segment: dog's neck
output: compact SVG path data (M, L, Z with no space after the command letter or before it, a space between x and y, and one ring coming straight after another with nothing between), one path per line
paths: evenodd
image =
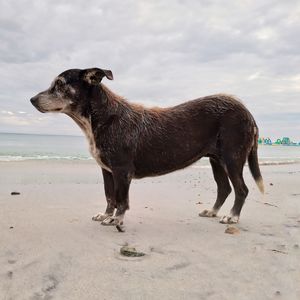
M90 93L89 98L85 103L85 106L81 108L82 109L74 112L72 110L65 113L74 120L81 129L85 132L87 127L88 126L92 127L93 120L97 119L96 120L98 126L104 125L107 121L110 114L115 113L113 112L118 109L114 99L117 99L117 95L116 95L106 87L102 85L93 87Z
M92 125L92 114L90 113L86 115L79 113L70 112L65 114L72 118L81 129L86 137L89 144L89 150L91 154L100 166L105 169L111 172L110 168L103 163L100 156L100 151L97 147L95 139L95 135L93 126Z

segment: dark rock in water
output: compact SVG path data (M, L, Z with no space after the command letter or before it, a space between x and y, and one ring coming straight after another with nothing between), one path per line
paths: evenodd
M140 257L145 255L146 254L142 252L138 252L134 247L124 246L122 248L121 246L120 253L123 255L129 257Z
M270 186L273 186L273 183L270 183Z
M20 192L11 192L11 195L20 195Z

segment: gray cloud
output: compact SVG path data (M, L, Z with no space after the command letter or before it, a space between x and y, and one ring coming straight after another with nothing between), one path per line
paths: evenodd
M258 119L263 135L276 135L276 130L281 133L284 127L295 139L300 139L297 120L287 117L291 113L300 113L299 95L300 91L299 51L300 47L300 5L298 0L284 1L170 1L101 1L97 0L87 1L2 1L0 3L0 64L1 70L0 93L0 131L23 132L36 132L78 134L78 130L71 120L59 115L42 115L33 109L28 100L31 96L48 87L53 78L64 70L70 68L84 68L94 66L112 69L116 80L107 84L116 92L132 100L148 105L168 106L188 99L219 92L226 92L238 95ZM272 119L277 120L271 124L268 120ZM1 113L2 110L13 114ZM20 114L19 110L27 113Z

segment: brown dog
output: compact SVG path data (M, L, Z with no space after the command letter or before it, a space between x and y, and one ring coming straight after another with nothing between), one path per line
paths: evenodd
M41 112L61 112L70 116L81 128L89 141L91 154L102 168L107 205L106 213L94 215L93 220L101 221L103 225L121 225L126 211L129 207L128 193L130 184L132 179L165 174L188 166L204 156L209 157L218 189L216 202L211 210L205 210L199 215L206 217L215 217L231 190L229 178L233 186L235 193L235 201L230 214L221 218L221 223L234 223L238 222L241 210L248 193L248 189L244 182L243 175L243 168L247 159L252 174L261 192L264 188L257 157L257 147L258 129L253 117L241 102L232 96L220 94L200 98L169 108L155 108L149 109L139 105L131 104L115 94L102 84L101 80L105 77L112 80L113 76L111 71L94 68L84 70L74 69L68 70L59 75L53 82L49 89L40 93L31 99L32 104Z

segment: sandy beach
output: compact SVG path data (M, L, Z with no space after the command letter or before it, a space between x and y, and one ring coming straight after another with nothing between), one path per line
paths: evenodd
M240 223L234 226L240 231L235 235L225 233L227 226L219 223L219 218L202 218L198 216L199 212L213 205L216 195L216 187L210 168L191 167L165 176L132 181L130 195L131 208L125 218L125 233L119 233L115 227L105 227L91 220L93 215L105 209L105 199L100 169L94 162L68 161L26 161L22 162L0 162L0 300L31 299L190 299L300 299L300 164L261 167L267 194L261 196L246 166L245 179L250 191L242 212ZM139 258L122 257L119 252L122 245L129 245L147 254ZM233 203L233 192L220 211L220 216L228 213ZM18 191L20 195L10 195Z

